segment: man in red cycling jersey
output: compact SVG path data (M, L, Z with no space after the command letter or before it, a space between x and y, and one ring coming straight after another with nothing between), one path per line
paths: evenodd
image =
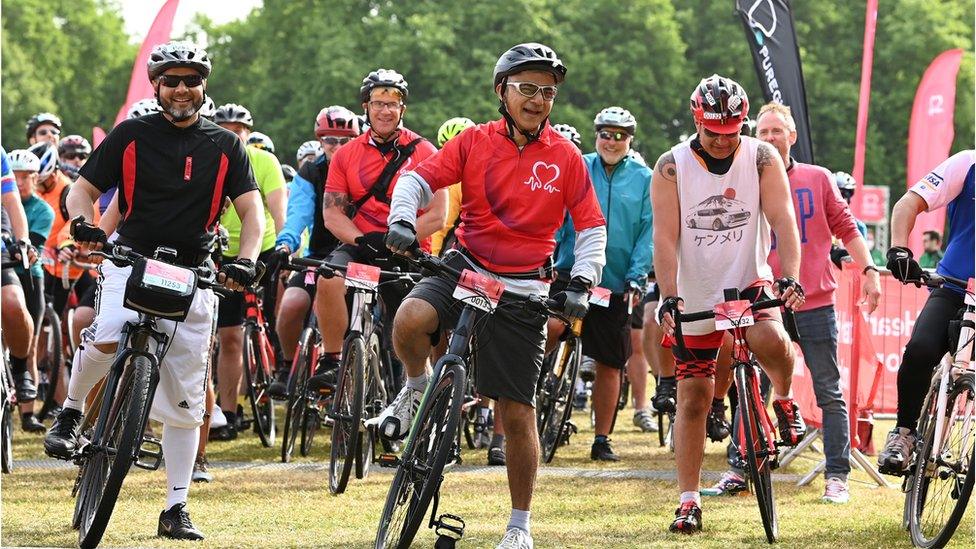
M552 269L554 238L568 210L578 231L570 285L553 298L562 303L568 316L581 319L587 312L589 288L599 283L605 259L606 233L604 219L586 168L576 147L554 131L548 121L558 87L567 71L553 50L536 42L513 46L498 59L494 71L495 92L500 102L501 119L466 129L413 171L403 175L393 197L387 246L402 254L414 245L418 227L415 211L431 201L435 192L461 181L462 189L461 223L456 232L459 246L445 258L448 264L500 279L508 290L522 294L547 295ZM496 400L507 437L507 467L512 503L511 518L499 548L532 549L533 543L529 528L529 511L539 457L534 398L543 359L546 317L520 308L499 309L482 322L491 338L479 345L476 384L480 394ZM394 326L394 349L407 368L407 385L380 417L381 434L389 438L402 438L406 434L429 378L424 370L431 343L456 322L460 309L452 296L455 284L443 278L427 277L414 288L397 313Z
M770 288L792 308L803 304L803 291L799 283L800 243L783 162L773 146L739 133L748 112L748 98L738 82L714 74L702 80L691 95L690 104L697 132L694 138L673 147L658 159L652 181L652 202L654 213L654 264L662 299L658 314L667 335L674 334L673 312L707 310L723 300L723 288L739 288L745 300L758 301L768 298ZM713 397L716 358L726 332L716 330L713 319L684 325L686 353L673 346L678 384L678 409L674 428L680 502L671 531L691 534L701 530L700 470L704 451L706 419ZM765 310L756 314L756 323L746 331L746 340L771 380L774 390L774 407L782 439L789 445L798 444L806 429L790 393L795 351L777 310ZM776 282L767 260L771 246L770 227L776 233L782 276Z

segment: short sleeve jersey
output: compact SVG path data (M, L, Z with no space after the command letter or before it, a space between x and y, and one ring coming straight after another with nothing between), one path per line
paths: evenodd
M284 188L285 183L280 164L274 154L248 145L245 149L250 161L253 173L264 205L265 228L262 242L261 251L268 250L274 246L276 235L276 228L268 206L267 198L272 192ZM236 257L239 253L241 221L232 204L220 218L220 224L229 232L228 249L223 252L225 256Z
M946 206L948 222L948 240L945 254L937 267L937 273L951 276L965 280L974 276L974 203L976 199L976 189L974 189L974 164L976 164L976 150L966 150L953 155L912 186L910 190L925 200L929 212ZM957 291L963 290L952 287Z
M122 122L111 131L80 170L80 175L104 192L119 183L119 208L122 216L117 229L119 243L130 246L143 253L152 253L157 246L173 247L181 254L197 255L208 251L224 198L234 199L243 194L257 189L244 146L236 135L202 118L189 127L181 128L173 125L161 112Z
M355 202L367 194L389 161L393 159L394 151L382 154L373 141L369 132L355 138L336 152L330 163L325 190L326 193L342 193L350 196L350 202ZM365 233L386 231L389 212L389 199L385 202L374 199L370 199L364 203L353 218L353 222L359 230ZM413 153L402 165L394 176L387 190L387 198L391 197L400 175L415 168L419 163L434 153L437 149L428 141L424 140L418 143ZM397 143L401 148L421 136L408 129L402 128Z
M489 269L500 273L525 272L542 267L552 254L555 246L554 237L568 210L577 231L603 226L605 222L588 173L578 149L569 141L560 137L548 123L538 138L520 149L510 137L504 119L468 128L445 144L444 148L419 165L414 172L434 191L461 182L462 196L461 223L456 231L458 240L475 258Z

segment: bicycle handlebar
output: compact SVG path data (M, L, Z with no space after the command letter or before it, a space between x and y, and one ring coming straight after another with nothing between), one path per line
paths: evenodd
M964 289L968 288L968 281L947 275L938 274L933 272L929 272L923 271L920 282L930 288L941 288L947 283L949 283ZM912 282L907 280L906 284Z
M324 260L319 260L308 258L289 257L287 261L282 263L280 267L283 270L287 270L296 271L308 268L315 270L318 275L327 278L331 278L335 276L341 276L347 269L347 265L332 264ZM380 271L380 280L385 282L399 280L409 280L415 283L419 281L423 276L419 273L414 273L402 271Z
M675 327L674 332L675 345L682 351L687 353L687 349L684 344L683 335L681 329L681 323L705 320L715 318L716 314L714 310L709 310L690 313L676 312L674 316ZM784 326L793 341L799 341L799 336L793 309L785 308L783 316ZM749 310L754 313L766 309L783 307L786 304L784 300L776 298L756 302L749 307Z
M103 257L119 267L131 266L140 259L152 259L138 253L126 246L105 242L101 250L92 250L89 254ZM227 297L236 292L227 288L222 284L216 281L217 271L208 267L184 267L194 271L197 275L197 287L203 289L210 289L222 297Z

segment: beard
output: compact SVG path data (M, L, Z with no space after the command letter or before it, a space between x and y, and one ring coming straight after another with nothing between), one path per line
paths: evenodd
M183 108L176 107L174 102L159 96L159 102L163 110L172 117L174 122L182 122L189 119L202 108L204 100L204 94L200 94L199 98L194 98L189 107Z

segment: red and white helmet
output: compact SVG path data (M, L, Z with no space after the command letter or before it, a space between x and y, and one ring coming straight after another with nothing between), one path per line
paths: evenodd
M700 123L707 129L715 133L726 134L739 134L742 125L748 116L749 105L747 94L739 84L731 79L714 74L706 78L702 79L690 97L690 108L696 123Z
M341 106L334 105L322 109L316 117L315 132L316 136L321 137L326 135L337 136L349 136L354 137L360 135L361 130L358 116L348 109Z

